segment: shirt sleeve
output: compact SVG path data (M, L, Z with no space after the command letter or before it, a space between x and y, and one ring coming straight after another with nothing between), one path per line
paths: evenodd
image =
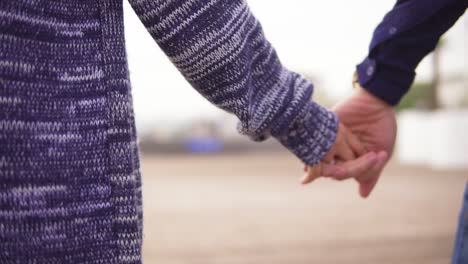
M463 15L467 6L466 1L451 1L453 2L443 7L426 19L421 22L416 24L403 32L398 32L398 28L393 26L389 20L382 22L376 30L372 42L378 45L372 45L368 55L363 62L357 66L358 80L361 86L374 95L391 105L397 105L401 99L409 89L415 78L415 69L424 57L429 53L434 50L440 38L448 29L452 27L459 17ZM392 36L379 43L378 37L381 37L382 32L386 32ZM410 0L398 2L394 9L397 10L399 6L412 1ZM405 18L398 18L398 12L394 12L393 16L396 20ZM414 15L417 13L413 12L408 15Z
M299 75L286 69L281 63L274 49L265 37L260 24L252 14L245 0L130 0L131 5L154 39L190 84L203 96L218 107L236 115L240 121L238 127L239 131L257 141L261 141L271 136L277 139L306 164L313 165L321 161L334 143L338 127L337 116L311 100L313 85Z

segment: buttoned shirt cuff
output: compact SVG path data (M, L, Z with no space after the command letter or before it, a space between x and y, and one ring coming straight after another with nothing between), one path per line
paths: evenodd
M363 88L375 96L393 106L397 105L409 89L413 82L415 77L415 73L399 69L383 63L379 63L374 59L370 58L366 58L361 64L357 65L358 82Z
M293 153L307 165L316 165L325 157L334 144L338 129L338 118L336 114L311 101L309 101L302 110L292 122L286 131L280 135L276 135L273 131L272 135L284 146Z

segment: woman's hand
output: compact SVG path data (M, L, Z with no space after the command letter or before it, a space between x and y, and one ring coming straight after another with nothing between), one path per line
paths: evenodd
M334 144L320 164L312 166L306 166L305 170L306 174L302 180L303 185L310 183L321 176L337 178L344 177L345 170L349 169L353 171L358 170L363 170L363 168L375 164L365 161L369 161L373 162L373 159L361 161L357 163L353 162L350 166L346 167L336 164L338 163L355 160L360 157L366 154L366 149L362 143L359 140L347 127L340 123ZM369 155L371 158L375 155Z

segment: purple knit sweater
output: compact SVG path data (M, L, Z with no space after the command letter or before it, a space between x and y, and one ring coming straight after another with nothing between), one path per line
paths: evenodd
M138 154L124 39L122 0L0 0L0 263L141 263L142 225L142 201ZM260 25L249 10L245 0L131 0L131 4L155 40L194 88L214 104L239 117L239 131L258 141L273 136L305 163L314 164L321 160L333 144L337 128L337 117L310 100L313 88L309 82L282 66L273 48L265 38Z

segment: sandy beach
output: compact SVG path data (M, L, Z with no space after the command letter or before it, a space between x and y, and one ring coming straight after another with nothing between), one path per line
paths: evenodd
M242 155L199 156L159 156L143 155L144 231L144 263L149 264L307 264L313 263L330 264L340 263L379 264L430 264L449 263L463 191L468 178L467 171L434 171L421 167L404 167L392 162L383 176L372 197L366 200L359 198L356 182L339 183L324 178L306 187L299 185L302 168L299 162L290 155L278 154L246 154Z

